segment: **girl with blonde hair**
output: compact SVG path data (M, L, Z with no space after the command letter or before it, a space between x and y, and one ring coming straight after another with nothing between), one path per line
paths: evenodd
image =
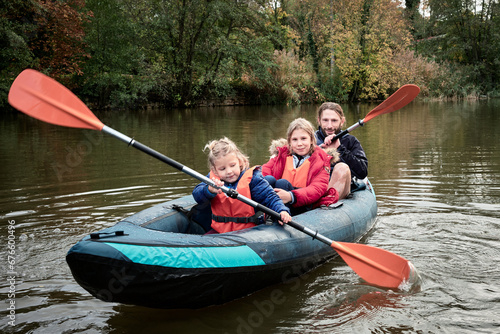
M208 233L223 233L252 227L264 221L257 216L253 207L238 200L228 197L219 187L225 186L231 189L235 189L238 193L259 203L279 213L282 222L286 223L291 220L290 211L268 183L263 177L259 166L249 168L249 158L242 153L233 141L225 137L218 140L212 141L206 145L204 151L208 149L208 159L210 171L208 176L218 187L214 187L203 182L197 185L193 191L193 197L199 204L210 203L212 211L212 230Z
M316 145L315 132L314 128L310 122L303 118L298 118L290 123L287 132L287 145L276 148L277 152L267 163L262 166L262 173L286 205L292 208L292 214L297 214L321 205L329 205L338 201L338 196L334 188L328 189L330 166L333 157L329 155Z

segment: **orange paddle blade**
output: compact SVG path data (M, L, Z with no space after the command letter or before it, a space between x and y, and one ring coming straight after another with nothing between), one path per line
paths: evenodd
M8 101L13 107L30 116L48 123L69 127L82 128L98 130L102 130L104 125L77 96L64 86L53 79L37 71L31 69L27 69L20 73L11 86L8 97Z
M381 287L397 289L403 283L408 282L412 266L409 261L400 256L385 250L367 245L362 244L337 242L333 241L331 245L339 254L348 265L364 280L368 283Z
M420 90L418 86L411 84L406 84L400 88L393 94L382 103L368 113L363 120L364 124L377 116L395 111L405 106L413 100L419 94Z

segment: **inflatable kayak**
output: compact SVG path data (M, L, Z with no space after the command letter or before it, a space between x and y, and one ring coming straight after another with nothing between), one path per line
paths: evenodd
M190 195L157 205L135 214L110 227L85 237L71 248L65 258L76 281L93 296L104 301L167 309L198 308L225 303L271 285L287 281L303 274L337 255L332 248L295 229L271 221L253 228L221 234L205 234L210 224L210 209L200 207ZM368 180L364 188L351 194L349 198L327 208L320 208L292 217L295 221L336 241L357 242L368 232L375 222L377 207L375 195Z

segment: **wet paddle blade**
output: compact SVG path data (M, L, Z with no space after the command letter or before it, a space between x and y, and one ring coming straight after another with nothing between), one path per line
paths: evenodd
M335 249L347 264L364 280L368 283L374 285L387 288L397 289L408 282L413 267L409 261L400 256L385 250L367 245L353 243L333 242L331 247Z
M53 79L37 71L31 69L27 69L20 73L11 86L8 97L8 101L13 107L30 116L45 122L62 126L88 129L101 130L104 125L77 96L64 86Z
M368 113L363 120L364 124L365 123L378 116L384 114L392 112L397 110L405 106L413 100L419 94L420 90L418 86L411 84L407 84L400 88L393 94L382 103Z

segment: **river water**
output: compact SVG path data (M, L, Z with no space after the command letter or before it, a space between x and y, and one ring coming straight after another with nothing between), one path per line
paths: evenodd
M66 251L83 236L114 224L129 215L158 203L189 194L197 181L115 139L93 131L59 127L41 122L19 113L1 114L0 119L0 175L1 297L5 302L0 310L0 331L8 333L389 333L494 333L500 330L500 137L497 127L500 122L500 100L472 102L413 103L399 111L377 117L352 133L360 139L369 159L369 176L376 192L379 208L376 226L363 242L403 256L414 264L422 279L420 291L399 293L362 285L356 274L340 259L332 261L303 277L293 285L277 285L225 305L198 310L160 310L103 302L95 299L75 282L65 261ZM249 155L252 165L267 162L269 140L284 136L289 122L297 117L304 117L314 122L316 106L284 107L262 107L252 106L166 111L99 112L98 116L105 124L204 174L208 171L203 146L210 140L224 136L230 137ZM376 104L344 105L349 126L364 117ZM281 289L287 302L270 307L266 302L274 289ZM9 264L7 251L14 244L15 256Z

